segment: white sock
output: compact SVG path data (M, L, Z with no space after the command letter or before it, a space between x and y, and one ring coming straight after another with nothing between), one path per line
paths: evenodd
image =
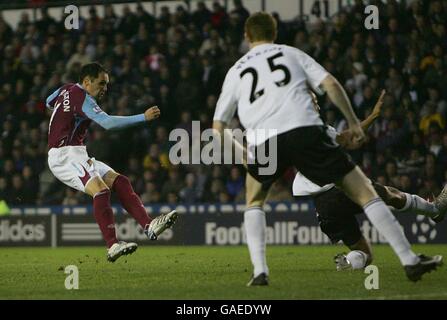
M354 250L349 252L346 256L347 261L351 264L352 269L356 270L359 269L364 269L368 260L369 256L364 252L360 250Z
M399 258L403 266L404 265L413 265L418 263L419 259L415 253L411 249L411 247L402 230L400 225L382 199L376 198L367 203L363 208L367 217L378 231L384 236Z
M433 203L429 202L417 195L411 194L413 195L405 194L407 198L407 202L409 196L411 199L409 209L410 210L415 213L423 215L429 217L434 217L439 214L438 210Z
M254 275L255 277L262 273L266 273L268 275L269 271L267 266L265 253L266 249L266 221L265 212L259 207L251 207L246 210L244 214L244 225L246 233L247 243L249 250L251 260L254 267Z

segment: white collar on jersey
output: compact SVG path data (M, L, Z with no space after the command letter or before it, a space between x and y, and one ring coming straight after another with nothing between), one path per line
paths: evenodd
M275 43L260 43L262 44L258 44L251 48L249 51L259 48L262 48L266 46L275 45Z

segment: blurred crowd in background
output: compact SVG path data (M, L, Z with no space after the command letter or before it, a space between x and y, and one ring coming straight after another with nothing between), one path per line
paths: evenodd
M121 131L106 131L92 124L87 145L90 155L107 163L117 171L129 176L136 191L146 204L155 203L244 202L245 172L244 167L231 165L171 165L168 154L173 142L169 141L169 132L177 127L192 131L191 120L199 120L202 130L211 127L215 106L226 71L249 49L243 35L244 20L250 15L242 1L234 1L235 9L229 12L217 0L210 7L200 2L197 10L189 13L182 4L173 12L164 6L156 18L139 6L134 12L128 7L117 13L111 5L104 5L104 15L92 7L87 16L82 17L79 30L65 30L63 20L57 21L42 8L42 17L35 22L25 13L14 31L0 16L0 198L12 205L63 205L91 204L89 197L64 186L53 177L47 166L47 136L50 113L45 107L45 98L63 84L78 81L78 72L82 64L94 61L102 63L110 72L110 84L107 96L100 104L102 109L112 115L130 115L143 112L148 106L159 105L162 117L148 125ZM367 30L364 25L364 4L359 0L329 20L308 24L298 18L292 21L284 21L275 13L278 24L278 43L291 45L311 55L344 85L359 118L363 119L370 113L382 89L387 90L381 116L368 132L368 141L361 149L351 153L354 159L373 180L428 198L437 194L447 181L447 133L445 129L447 110L447 1L368 1L380 8L379 30ZM347 127L343 117L325 96L319 96L321 113L326 122L340 130ZM294 173L291 169L273 188L269 197L271 201L292 200L291 189ZM236 118L231 126L240 126Z

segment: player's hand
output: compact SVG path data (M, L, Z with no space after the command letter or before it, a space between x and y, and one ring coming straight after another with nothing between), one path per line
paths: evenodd
M348 136L347 140L349 145L353 148L358 148L365 140L365 134L359 122L358 124L351 125L348 131L349 136Z
M351 140L351 132L347 130L346 130L342 132L338 134L337 133L336 139L335 137L337 143L344 148L348 148L350 140Z
M151 121L158 118L160 115L160 111L158 107L159 106L153 106L145 111L144 113L146 121Z
M358 141L354 141L352 138L352 132L348 130L346 130L336 136L336 142L345 149L350 150L354 150L360 148L363 143L363 142Z
M384 90L382 90L380 96L373 109L372 114L375 118L379 117L380 114L382 109L384 97L386 93L386 91Z

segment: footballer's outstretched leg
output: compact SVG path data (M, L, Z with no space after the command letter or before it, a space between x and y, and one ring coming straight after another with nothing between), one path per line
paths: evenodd
M378 183L374 182L373 185L378 194L388 206L390 206L401 212L411 212L415 214L422 215L426 216L433 220L435 220L441 216L440 211L436 204L428 201L415 194L411 194L403 192L393 187L389 186L384 186Z
M140 225L144 229L146 225L152 221L151 217L148 215L140 198L134 191L129 179L126 176L119 174L112 170L108 172L104 175L104 180L111 190L113 190L117 195L120 202L123 207Z
M119 174L112 170L109 170L104 176L104 180L109 187L117 193L120 202L125 209L140 225L143 229L146 235L152 240L156 240L161 233L168 228L172 227L175 223L178 217L177 213L175 210L167 214L163 214L158 217L154 218L148 215L141 200L137 194L135 193L129 180L126 176Z
M118 243L116 236L113 213L110 203L110 191L117 174L108 185L103 179L108 172L113 170L102 162L90 158L84 144L84 140L90 122L94 121L106 130L121 129L152 121L160 116L160 109L156 106L148 107L144 113L131 116L114 117L103 112L98 104L106 94L109 77L107 70L98 63L89 63L82 66L78 83L68 83L54 91L46 100L47 107L53 110L48 132L48 162L49 168L56 178L65 184L73 188L86 193L93 197L94 215L109 249L109 259L114 261L123 254L135 251L137 245ZM138 196L134 192L128 180L123 177L117 179L117 192L125 207L143 227L151 223ZM58 108L62 104L67 107ZM158 226L157 230L165 230ZM173 221L171 216L168 222Z

